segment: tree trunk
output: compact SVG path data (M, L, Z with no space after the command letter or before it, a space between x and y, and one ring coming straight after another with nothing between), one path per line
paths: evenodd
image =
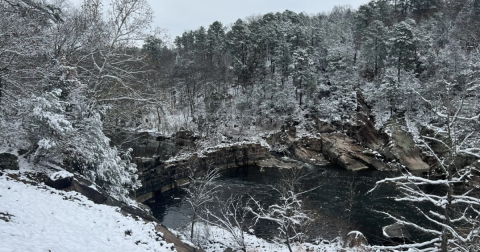
M446 228L443 228L442 233L441 242L441 246L440 251L443 252L448 252L448 237Z
M401 53L398 57L397 66L397 82L400 82L400 78L401 64Z
M289 252L292 252L292 250L289 239L288 233L288 229L284 226L282 226L283 229L285 233L285 237L287 246L289 250Z
M161 116L160 109L157 105L156 109L157 115L157 120L158 126L157 124L157 129L160 133L161 127Z
M196 212L195 209L192 217L191 232L191 239L189 240L193 241L194 231L194 226L196 218Z
M303 92L302 83L303 78L300 78L299 85L299 106L302 106L302 96Z
M456 146L456 142L453 139L452 131L450 125L451 120L449 115L447 118L447 125L449 125L447 128L448 132L448 136L452 143L452 149L449 154L450 164L446 168L447 181L450 182L453 181L453 177L452 173L454 172L454 162L456 154L454 146ZM449 182L447 192L447 204L445 205L444 216L445 216L444 223L447 226L452 227L451 218L451 211L453 196L453 190L454 184ZM449 231L445 228L442 229L441 246L441 252L448 252L448 233Z
M453 190L452 185L448 188L447 195L447 203L445 207L445 211L444 213L445 217L444 224L451 227L451 207ZM448 233L449 231L445 228L442 229L441 244L441 252L448 252ZM452 181L451 171L449 171L448 180L448 181ZM451 170L452 169L450 167L449 170Z
M378 43L378 39L376 35L375 38L375 56L374 71L374 75L377 76L378 72L378 47L377 49Z
M2 91L3 89L2 80L0 77L0 102L2 99Z

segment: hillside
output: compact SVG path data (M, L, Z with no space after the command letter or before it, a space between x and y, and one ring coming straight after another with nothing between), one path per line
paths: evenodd
M42 184L38 184L26 177L35 175L8 171L2 173L0 177L0 240L1 246L0 251L145 251L172 252L173 245L163 241L162 233L155 231L155 223L148 223L140 219L122 215L116 207L96 204L79 193L56 190Z

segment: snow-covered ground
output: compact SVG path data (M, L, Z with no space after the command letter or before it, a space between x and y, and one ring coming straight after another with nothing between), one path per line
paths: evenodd
M98 205L76 192L66 192L57 190L44 185L33 185L13 179L4 173L0 178L0 252L40 251L44 252L79 251L99 252L112 251L172 251L173 244L168 244L161 238L162 234L155 231L155 224L146 222L122 215L117 208L104 205ZM18 172L9 172L9 174L23 176ZM28 180L26 177L21 180Z
M195 244L189 243L193 246L201 247L203 249L207 252L214 252L223 251L228 248L230 248L234 251L241 251L239 246L231 234L224 229L211 225L207 225L203 223L197 223L195 227L195 235L194 240L196 240ZM251 234L245 233L244 236L244 242L246 245L246 252L281 252L288 251L287 245L283 244L273 243L257 237ZM341 242L339 241L332 242L324 241L320 241L316 244L307 243L301 244L296 243L292 245L292 251L297 252L336 252L341 250ZM189 237L190 231L188 226L184 229L179 231L172 231L183 240L187 240Z

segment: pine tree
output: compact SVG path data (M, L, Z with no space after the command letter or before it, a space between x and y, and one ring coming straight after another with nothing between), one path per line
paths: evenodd
M416 43L416 37L414 29L415 21L411 19L407 19L398 23L394 25L391 32L390 47L391 65L395 66L397 70L397 81L400 81L400 74L402 69L408 72L409 71L414 70L417 58Z

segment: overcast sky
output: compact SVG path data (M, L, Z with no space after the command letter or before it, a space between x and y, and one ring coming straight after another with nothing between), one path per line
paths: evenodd
M237 19L259 14L265 14L271 12L282 12L288 9L297 13L302 12L309 14L316 14L322 12L329 12L336 5L349 5L354 8L358 8L362 4L368 3L370 0L148 0L155 13L155 25L168 30L172 38L180 35L186 30L194 30L201 26L207 27L215 21L219 21L226 25L234 23Z
M154 26L167 29L172 39L180 35L187 30L194 30L202 26L206 28L215 21L219 21L226 25L232 24L239 18L243 19L249 16L261 14L262 15L271 12L282 12L288 9L297 13L304 12L308 14L314 14L331 11L334 6L339 5L349 5L356 9L362 4L368 3L370 0L147 0L154 11ZM70 0L73 2L81 3L81 0Z

